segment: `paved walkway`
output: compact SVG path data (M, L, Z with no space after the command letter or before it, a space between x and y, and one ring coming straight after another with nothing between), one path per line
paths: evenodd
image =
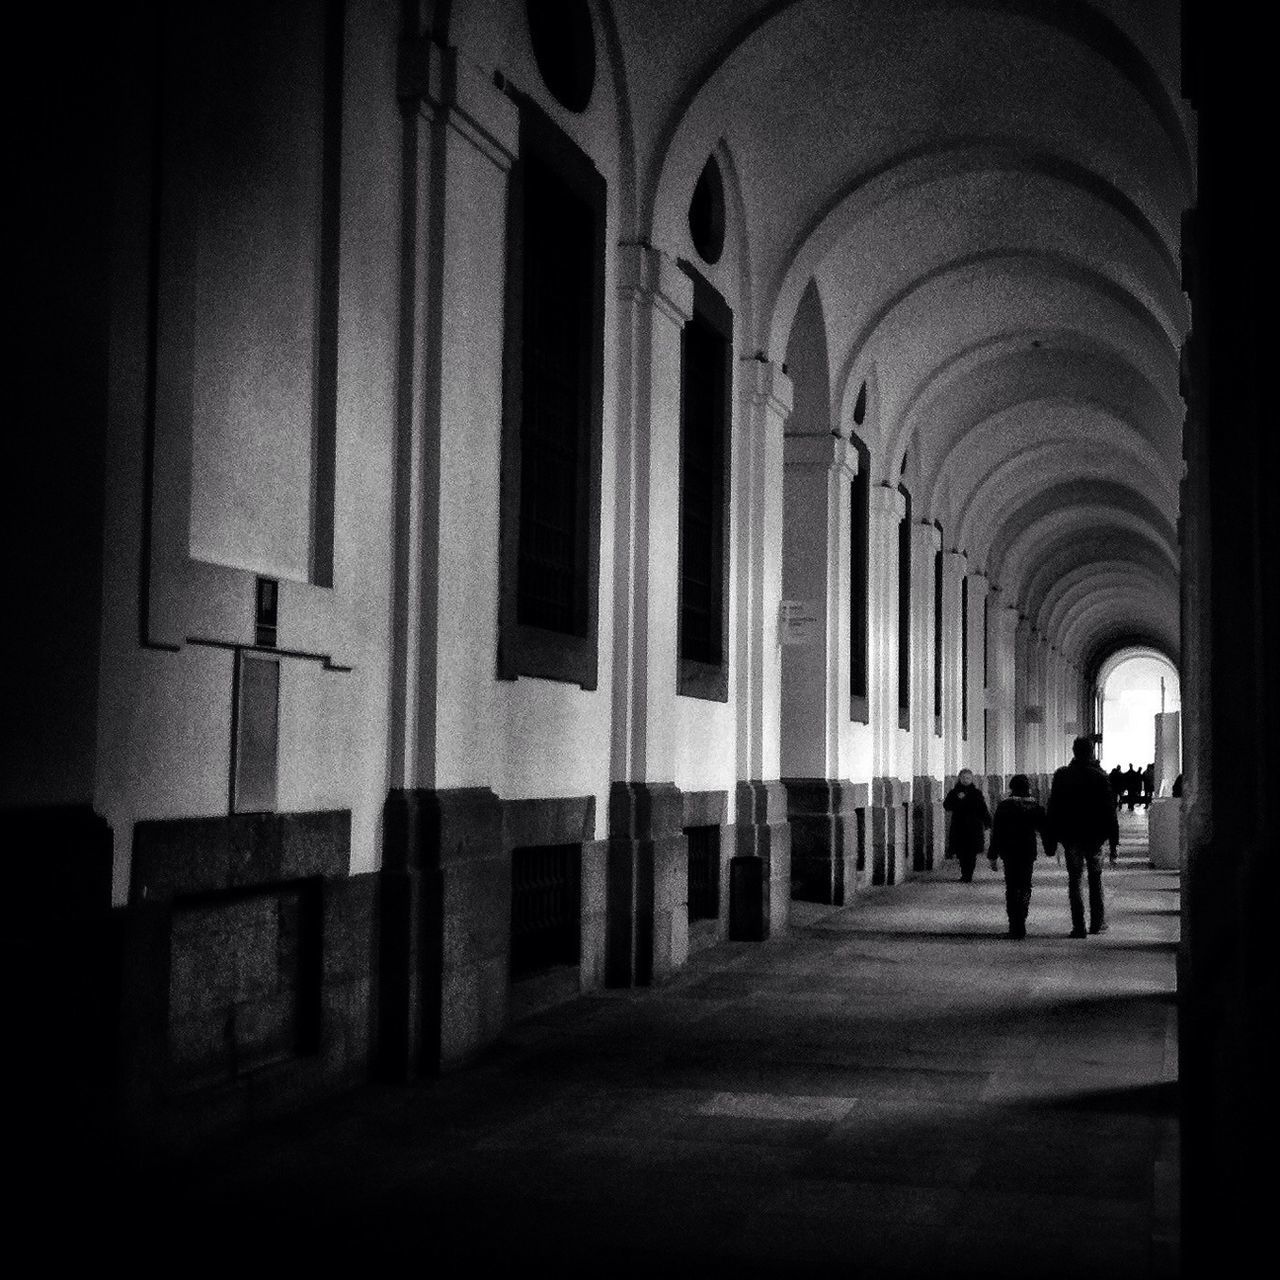
M367 1088L144 1188L128 1187L120 1238L166 1262L226 1252L241 1263L317 1253L329 1262L359 1262L365 1275L411 1260L417 1275L470 1275L482 1264L507 1272L554 1263L566 1274L686 1273L695 1268L749 1275L1166 1277L1177 1273L1174 959L1179 903L1176 874L1151 871L1139 855L1106 872L1111 931L1083 941L1069 940L1064 870L1040 859L1026 942L1003 939L1002 882L981 863L975 883L961 886L950 869L900 887L868 891L847 910L797 906L798 928L764 945L729 944L697 956L679 977L658 990L591 995L521 1023L478 1065L413 1089Z

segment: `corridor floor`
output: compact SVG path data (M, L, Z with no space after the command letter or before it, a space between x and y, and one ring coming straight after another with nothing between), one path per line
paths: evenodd
M365 1275L410 1260L416 1273L448 1276L553 1264L561 1274L719 1273L878 1276L1173 1276L1177 1270L1174 963L1179 901L1176 873L1152 871L1132 834L1119 867L1106 869L1110 932L1070 941L1064 870L1039 860L1027 941L1005 940L1001 880L982 863L974 884L958 884L953 864L908 885L866 891L846 910L799 905L792 933L763 945L729 944L699 954L675 980L650 991L594 994L521 1022L477 1065L421 1087L365 1089L190 1165L166 1168L145 1187L119 1188L135 1206L121 1212L172 1261L160 1238L199 1256L359 1258Z

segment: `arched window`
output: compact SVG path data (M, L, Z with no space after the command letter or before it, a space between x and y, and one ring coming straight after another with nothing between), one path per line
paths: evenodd
M590 10L587 0L526 0L526 14L531 44L538 69L548 90L564 108L575 113L583 112L589 104L594 86L596 63L595 45Z
M719 261L723 250L725 231L725 205L723 180L718 162L713 155L708 158L695 186L688 213L689 228L694 248L706 264L713 265Z

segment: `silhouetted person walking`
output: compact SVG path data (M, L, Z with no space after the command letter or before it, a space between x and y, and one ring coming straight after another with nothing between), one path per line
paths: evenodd
M1047 854L1049 849L1045 809L1030 796L1029 778L1023 774L1016 774L1010 780L1010 795L1000 802L994 814L989 854L993 870L998 859L1003 862L1009 938L1025 939L1034 863L1038 853L1037 841L1043 842Z
M1155 766L1153 761L1144 770L1142 774L1142 793L1144 807L1149 810L1154 793L1155 775Z
M1141 784L1141 776L1131 762L1124 775L1124 783L1125 795L1128 811L1133 812L1139 796Z
M1117 763L1108 775L1109 782L1114 800L1114 804L1117 810L1122 802L1125 784L1123 772Z
M944 809L951 814L948 836L948 856L955 856L959 862L962 882L971 882L978 855L983 851L985 830L991 827L991 817L982 791L974 784L972 770L961 769L955 785L943 800Z
M1101 873L1101 845L1109 842L1111 859L1114 863L1118 842L1118 822L1107 778L1093 756L1093 743L1091 737L1081 736L1073 741L1073 761L1054 773L1047 811L1048 847L1051 851L1060 843L1065 851L1073 939L1086 937L1081 880L1087 871L1089 887L1089 932L1096 934L1106 930Z

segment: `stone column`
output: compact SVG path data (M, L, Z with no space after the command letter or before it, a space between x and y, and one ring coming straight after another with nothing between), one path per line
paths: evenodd
M468 762L482 760L493 674L497 600L494 577L476 573L476 564L494 563L498 537L504 322L507 178L518 144L518 113L509 98L447 50L422 42L400 87L405 104L405 219L415 238L407 248L402 289L407 380L398 413L389 772L392 780L384 830L379 1018L383 1069L396 1078L460 1062L500 1034L508 1015L511 863L503 847L499 800ZM471 620L471 627L440 628L437 621L443 608ZM477 220L477 206L492 214Z
M977 775L986 776L984 715L983 642L984 606L988 590L988 579L984 573L974 572L967 575L968 625L967 678L967 741L964 745L965 762Z
M989 766L993 774L998 774L1006 785L1010 775L1018 771L1015 762L1015 729L1016 717L1015 694L1018 611L1012 606L996 603L1002 595L996 591L989 617L991 632L990 674L992 682L990 692L991 715L988 727L991 739L988 744Z
M779 779L782 661L777 632L783 573L784 429L793 404L790 378L774 363L754 356L740 362L747 419L742 458L745 472L740 488L737 582L738 723L737 854L730 862L730 938L762 938L785 929L790 905L791 855L786 793Z
M905 871L905 826L903 805L907 797L898 772L897 745L898 733L898 527L905 515L905 499L896 487L883 484L871 486L869 496L870 513L870 713L873 736L873 782L867 818L872 883L895 883Z
M1031 625L1027 619L1018 614L1014 631L1014 752L1013 771L1030 775L1033 771L1030 760L1028 715L1029 711L1029 674Z
M687 956L687 838L683 835L681 795L670 777L662 777L673 761L678 607L678 558L674 528L679 505L679 447L682 331L693 311L692 283L671 257L645 244L625 244L618 251L620 318L624 336L618 382L624 389L619 408L614 596L613 785L611 789L607 903L606 982L614 987L646 983L682 964Z
M787 792L791 837L792 873L800 899L841 905L856 883L856 820L851 802L852 785L839 779L840 730L848 715L847 580L850 485L857 469L857 454L847 440L828 434L788 435L785 444L785 530L783 536L784 588L787 599L802 601L820 617L811 643L782 646L781 771Z
M967 571L967 558L963 553L953 551L944 553L942 562L943 576L942 607L943 633L942 655L943 667L943 731L945 782L949 787L964 764L961 734L961 582Z
M934 682L935 660L934 629L934 587L936 555L941 543L941 533L932 523L920 521L912 527L912 659L911 712L913 765L912 792L912 865L915 870L926 870L941 862L944 855L945 831L943 824L940 754L934 750Z

